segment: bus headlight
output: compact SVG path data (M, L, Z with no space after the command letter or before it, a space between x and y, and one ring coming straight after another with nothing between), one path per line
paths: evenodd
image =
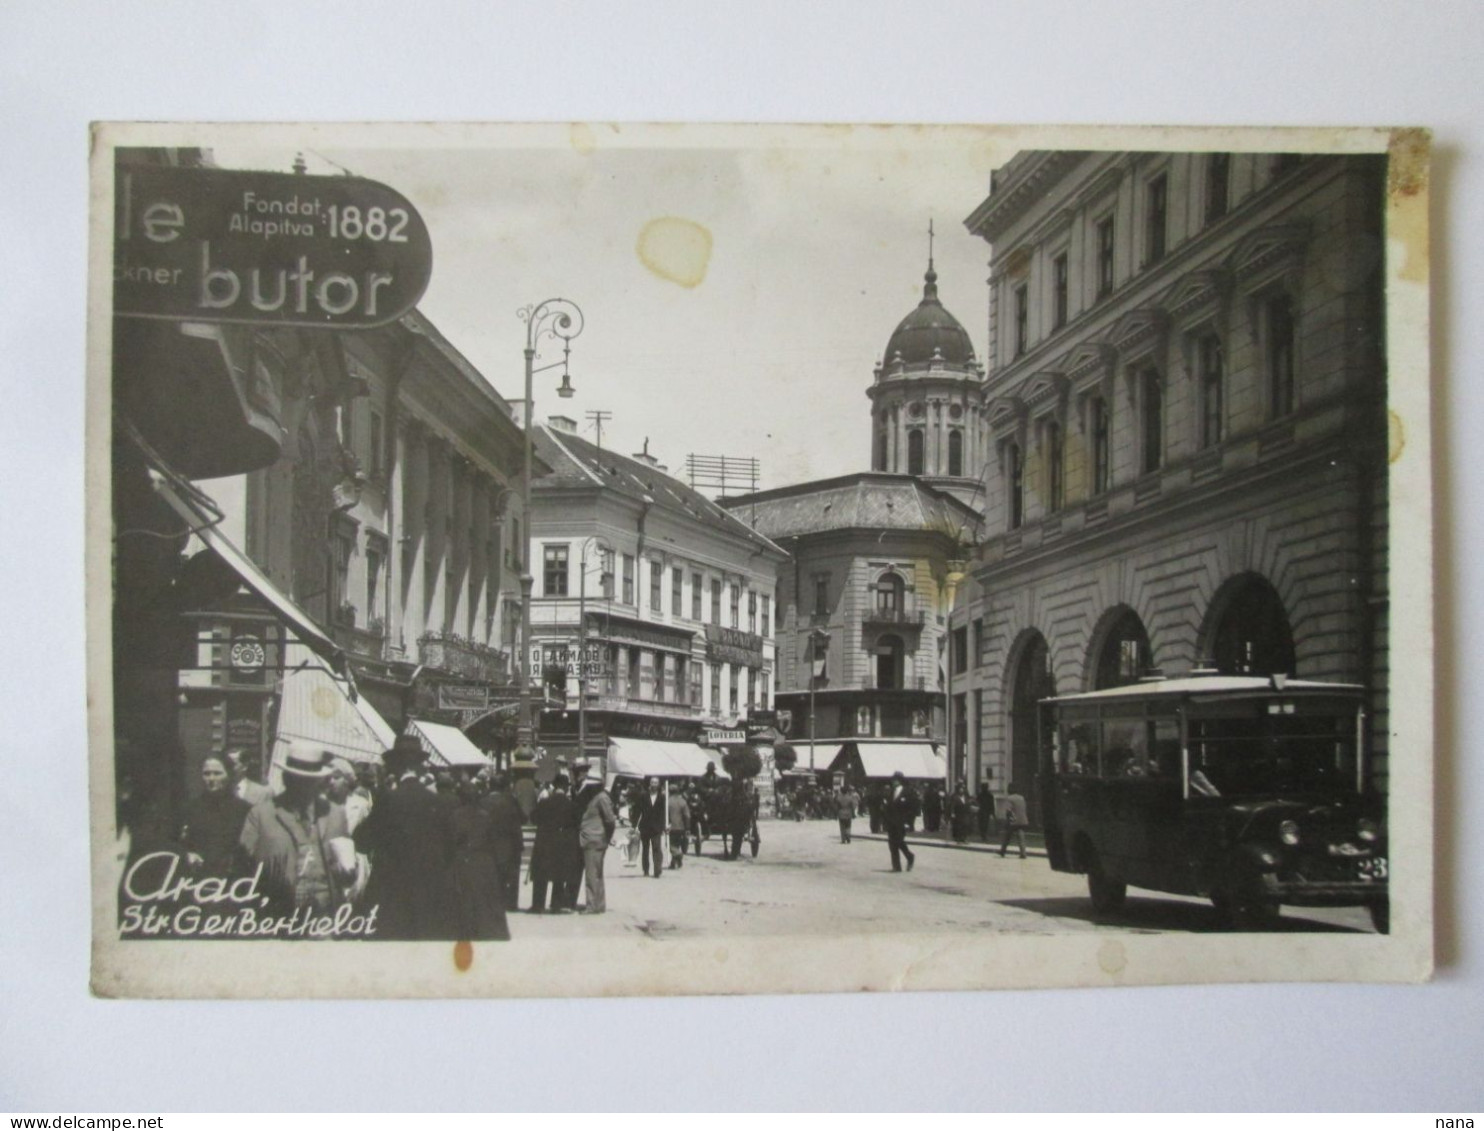
M1358 839L1368 842L1373 842L1377 840L1379 835L1379 828L1376 822L1368 818L1363 818L1358 822L1357 833Z
M1300 831L1296 822L1292 820L1284 820L1279 826L1279 836L1284 845L1294 846L1300 842Z

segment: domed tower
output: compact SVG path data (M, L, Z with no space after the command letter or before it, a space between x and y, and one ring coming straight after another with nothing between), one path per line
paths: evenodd
M940 302L931 251L921 302L896 327L874 372L874 384L867 390L872 402L872 470L917 475L976 509L983 511L982 474L988 445L984 408L984 370L977 360L967 331Z

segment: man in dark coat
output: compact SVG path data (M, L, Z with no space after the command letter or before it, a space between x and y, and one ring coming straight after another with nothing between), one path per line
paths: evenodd
M563 911L575 907L576 893L571 864L572 850L577 844L577 816L574 803L569 793L566 776L559 774L538 800L534 811L535 837L530 863L533 893L530 911L538 914L547 911L548 889L552 890L551 911ZM580 849L577 868L580 875Z
M988 843L993 826L995 811L995 801L989 780L981 781L976 797L977 805L978 831L981 841Z
M384 759L396 786L378 797L372 812L355 832L357 847L372 856L374 897L367 898L381 908L376 938L396 940L450 940L454 932L452 801L420 784L418 773L427 757L415 736L400 736Z
M663 874L662 844L667 826L666 798L657 778L648 777L642 790L637 794L632 809L633 819L640 835L643 870L645 875L660 878Z
M498 773L492 780L491 794L485 799L485 806L490 818L490 836L503 904L507 910L517 910L523 842L524 815L518 802L511 792L509 777Z
M903 773L899 771L894 774L883 802L883 823L887 834L893 872L901 872L901 857L905 855L907 871L911 872L915 863L915 856L905 842L906 832L919 812L919 803L916 795L906 781Z

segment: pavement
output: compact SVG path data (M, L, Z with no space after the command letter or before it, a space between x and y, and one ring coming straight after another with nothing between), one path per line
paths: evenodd
M892 873L884 834L859 833L843 845L834 820L764 820L760 822L761 848L755 859L746 848L740 860L723 860L718 838L705 842L701 856L687 856L682 867L652 879L611 850L605 865L608 911L602 915L512 914L510 924L514 942L640 934L653 938L968 932L1020 934L1209 932L1226 929L1208 901L1133 890L1119 915L1098 919L1092 913L1084 877L1052 871L1039 844L1033 847L1028 859L998 857L998 843L959 845L928 833L907 838L917 857L912 872ZM1371 932L1366 910L1358 909L1286 909L1276 930ZM521 903L529 904L531 887L521 886Z

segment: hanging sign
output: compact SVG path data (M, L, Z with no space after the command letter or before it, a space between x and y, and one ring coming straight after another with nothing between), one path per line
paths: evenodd
M344 329L373 327L393 321L412 309L423 295L431 274L431 240L421 216L405 197L385 185L361 178L176 167L120 166L115 180L114 313L128 317Z

